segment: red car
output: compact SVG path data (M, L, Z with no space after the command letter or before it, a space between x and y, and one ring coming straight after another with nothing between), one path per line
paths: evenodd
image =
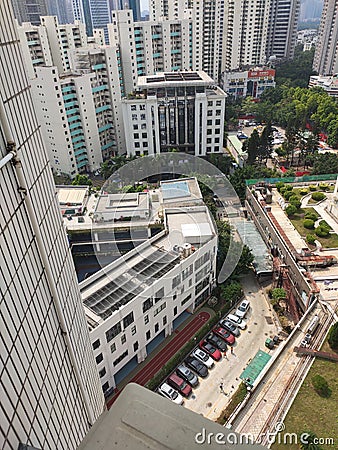
M223 339L229 344L231 345L234 344L235 341L235 337L230 333L226 330L220 326L216 326L213 330L214 333Z
M199 343L199 347L213 358L214 360L219 361L221 358L221 352L215 347L211 344L206 341L207 340L203 340Z

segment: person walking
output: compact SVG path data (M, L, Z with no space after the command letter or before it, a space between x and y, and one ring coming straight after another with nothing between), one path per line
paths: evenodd
M227 353L225 350L223 353L223 355L227 360Z
M223 392L223 382L222 384L221 382L219 387L221 392Z
M231 348L231 354L234 354L233 348L234 349L232 345Z

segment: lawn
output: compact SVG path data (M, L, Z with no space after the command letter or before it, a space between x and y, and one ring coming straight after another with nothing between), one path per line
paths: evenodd
M317 359L313 364L299 391L297 396L288 413L284 421L285 425L285 433L301 433L305 431L313 431L318 437L334 439L334 445L321 445L324 450L337 448L338 442L338 429L337 425L338 421L338 390L337 363L325 360ZM311 379L316 374L322 375L326 380L332 392L330 398L321 398L315 391L312 386ZM272 450L298 450L299 446L295 444L281 444L277 443L272 446ZM332 351L326 342L323 347L323 351Z

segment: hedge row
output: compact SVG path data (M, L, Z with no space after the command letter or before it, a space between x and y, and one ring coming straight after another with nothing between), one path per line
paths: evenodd
M218 418L216 422L222 425L223 425L227 422L231 415L239 404L242 402L247 394L247 389L246 385L242 382L241 383L236 391L227 407L223 410L221 414Z
M146 384L146 388L151 390L155 390L159 385L162 381L165 378L173 371L178 364L182 362L185 357L193 350L196 345L217 323L220 319L222 317L231 309L231 305L227 303L221 310L204 325L186 345L167 362L157 374Z

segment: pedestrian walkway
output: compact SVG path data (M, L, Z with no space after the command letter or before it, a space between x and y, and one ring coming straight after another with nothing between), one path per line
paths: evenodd
M215 313L211 308L203 307L199 311L192 315L185 321L149 355L147 359L141 363L118 385L114 395L106 401L107 407L110 408L125 386L130 382L134 382L143 386L148 383L161 368L191 339L198 330L204 326L211 317L215 315Z

